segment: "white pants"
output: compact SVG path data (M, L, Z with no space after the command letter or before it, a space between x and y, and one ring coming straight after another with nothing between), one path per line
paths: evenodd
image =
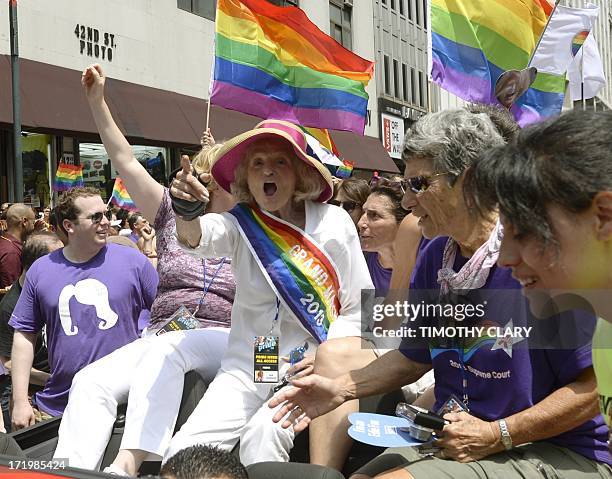
M167 448L174 428L180 405L185 373L195 369L207 381L211 381L219 369L221 360L226 350L229 333L229 328L207 328L184 331L169 332L160 336L151 336L139 339L119 349L84 368L75 375L59 430L59 438L54 458L68 458L71 466L93 470L99 469L116 417L117 405L128 401L125 429L120 449L140 449L161 457Z
M211 384L197 407L187 421L172 439L169 448L164 457L164 461L183 449L196 444L206 444L230 451L240 439L240 460L245 465L265 461L288 462L295 435L292 427L284 429L278 424L273 422L272 418L279 406L275 409L270 409L267 404L272 395L271 385L254 384L252 380L243 379L222 369Z

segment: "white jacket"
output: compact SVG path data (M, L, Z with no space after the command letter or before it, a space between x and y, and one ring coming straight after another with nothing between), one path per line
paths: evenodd
M253 368L253 342L255 337L270 334L280 337L280 356L286 356L294 348L309 340L309 353L314 353L317 343L297 319L281 305L278 323L273 327L276 305L276 295L269 285L241 235L235 218L229 213L217 214L207 214L201 217L202 237L199 245L195 249L182 248L188 253L207 258L231 257L236 290L231 316L231 330L227 352L221 364L222 370L235 372L239 370L247 375L248 381L252 382ZM341 286L339 294L340 308L338 317L332 324L328 333L328 339L361 335L361 290L374 288L360 245L356 229L350 217L343 209L331 205L306 201L305 206L305 230L331 258L335 263Z

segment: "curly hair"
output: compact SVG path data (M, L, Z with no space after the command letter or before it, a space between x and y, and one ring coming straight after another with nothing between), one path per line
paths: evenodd
M247 471L237 457L226 451L223 451L217 448L205 445L195 445L182 450L170 458L162 467L160 473L160 477L167 479L211 479L215 478L240 479L248 479Z
M505 143L497 128L486 113L472 113L464 109L450 109L426 115L417 121L407 132L405 137L402 158L406 163L414 158L430 158L433 162L434 172L448 172L447 177L451 186L463 172L476 161L481 154L490 149Z

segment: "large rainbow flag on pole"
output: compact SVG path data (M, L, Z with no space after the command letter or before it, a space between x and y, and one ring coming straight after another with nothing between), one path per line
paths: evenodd
M358 56L346 49L312 23L303 11L295 7L278 7L265 0L218 0L216 18L215 61L210 101L214 104L260 117L280 119L311 127L347 130L363 134L366 118L368 98L365 88L373 73L373 63Z
M60 163L57 168L56 174L53 186L53 189L58 192L67 190L84 185L82 173L82 165L73 165L64 163Z
M118 176L115 181L111 197L109 201L110 202L123 209L133 211L137 210L137 208L130 196L126 188L121 179Z
M495 94L495 84L502 72L510 70L521 70L527 67L533 52L554 8L554 0L431 0L431 72L432 80L448 91L468 101L492 104L499 104ZM538 73L534 83L511 108L521 126L560 113L565 87L565 76L543 73Z

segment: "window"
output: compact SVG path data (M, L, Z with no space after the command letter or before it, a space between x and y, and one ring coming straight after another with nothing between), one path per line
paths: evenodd
M428 9L428 2L427 0L423 0L423 25L425 29L427 29L427 25Z
M400 0L398 1L399 5L399 11L401 15L403 15L405 14L404 9L404 0Z
M299 0L268 0L269 2L281 7L288 6L293 6L297 7L299 6L298 1Z
M341 5L331 1L330 4L330 35L339 43L349 50L352 49L351 24L352 8L348 5Z
M395 96L399 98L400 97L400 93L399 72L399 67L398 62L397 60L393 60L394 80L394 88Z
M427 87L425 78L422 71L418 71L419 82L420 102L420 106L425 107L427 106L427 100L426 95L427 97L426 91Z
M215 20L215 16L216 4L215 0L177 0L177 6L178 8L211 20Z
M390 83L389 78L390 80L389 61L389 57L385 55L384 58L384 86L385 86L384 90L386 94L390 94Z
M421 25L421 3L418 1L420 0L416 0L415 11L416 9L416 21L417 25Z
M413 104L416 104L417 100L416 95L417 91L416 84L416 76L415 71L412 67L411 70L411 99Z
M408 77L407 68L406 64L402 64L402 80L403 92L402 99L405 101L409 101L408 96Z
M412 7L412 0L407 0L407 10L408 18L409 20L413 20Z
M395 2L396 4L395 0L390 0L390 5L392 10L395 10L396 7Z

